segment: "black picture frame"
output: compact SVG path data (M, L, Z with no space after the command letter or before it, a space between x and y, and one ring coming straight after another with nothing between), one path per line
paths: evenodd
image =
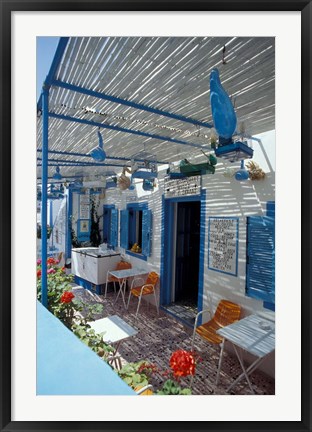
M234 430L263 431L312 431L311 414L311 275L311 177L310 172L311 162L311 52L312 48L311 39L312 6L310 0L225 0L184 2L180 1L120 1L48 1L37 0L31 1L16 1L0 0L1 28L1 117L0 129L1 135L0 158L1 163L0 196L0 213L1 217L0 234L1 247L0 252L0 272L1 284L0 297L1 319L1 352L0 419L1 431L69 431L109 431L152 430L156 431L177 430L183 431L189 430L230 431ZM217 422L151 422L147 425L143 422L92 422L84 421L80 422L40 421L29 422L11 421L11 294L10 290L11 282L11 215L11 150L10 146L11 136L11 14L16 11L114 11L118 10L129 11L153 10L158 11L177 11L177 9L185 11L301 11L301 52L302 56L301 71L301 88L302 108L301 131L302 153L302 214L302 268L302 333L301 337L302 349L301 407L302 419L297 422L278 421L248 422L225 422L221 420Z

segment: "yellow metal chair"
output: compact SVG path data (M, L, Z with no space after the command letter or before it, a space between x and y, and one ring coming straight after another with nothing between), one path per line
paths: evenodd
M151 384L149 384L143 387L139 386L138 385L135 389L135 391L137 395L146 396L150 396L154 394L153 387Z
M113 282L114 286L114 290L116 294L116 282L121 282L114 276L109 274L111 273L107 272L106 282L105 291L105 296L104 296L106 299L108 284L109 282ZM130 263L126 261L122 261L118 262L115 269L116 271L120 270L131 269L132 267L131 263Z
M132 286L139 280L143 282L145 281L141 278L135 278L132 282L128 300L127 309L128 309L130 301L132 295L138 298L138 304L136 313L135 318L137 318L141 302L143 296L148 295L154 294L155 301L155 305L158 313L159 313L159 309L156 294L156 286L159 279L159 275L155 272L150 272L147 277L146 282L137 286Z
M218 384L223 355L224 345L224 339L216 333L217 330L233 323L239 320L241 312L241 307L237 304L224 299L219 302L216 310L214 315L212 317L211 311L208 309L202 311L197 314L195 321L192 342L192 351L193 349L196 334L208 342L212 344L220 345L220 353L219 362L216 381L216 385ZM198 320L201 315L206 312L209 312L211 319L207 322L197 327Z

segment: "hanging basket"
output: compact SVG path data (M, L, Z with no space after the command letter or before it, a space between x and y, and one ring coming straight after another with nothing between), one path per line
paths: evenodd
M229 162L233 162L238 161L254 157L253 156L253 149L248 146L246 142L236 141L225 145L219 146L215 151L216 156L231 161Z
M182 160L180 163L180 172L185 175L188 176L198 175L213 174L215 173L215 165L217 162L216 158L214 156L210 155L209 160L209 162L198 164L194 164L190 163L187 159Z

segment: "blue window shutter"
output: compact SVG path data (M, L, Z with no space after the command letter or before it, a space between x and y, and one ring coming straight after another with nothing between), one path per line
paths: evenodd
M128 249L128 238L129 218L129 214L128 210L121 210L120 213L120 246L123 248Z
M275 216L275 201L268 201L266 205L266 215L274 218Z
M142 215L142 254L146 256L150 256L151 254L151 247L152 227L152 211L150 210L143 210Z
M116 247L117 245L117 238L118 220L118 210L116 209L111 209L111 216L110 235L110 244L112 247Z
M275 220L271 217L260 217L256 216L247 218L247 256L246 279L246 294L251 297L259 299L269 303L275 303Z

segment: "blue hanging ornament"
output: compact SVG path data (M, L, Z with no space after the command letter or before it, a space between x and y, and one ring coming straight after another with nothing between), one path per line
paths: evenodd
M221 83L218 69L212 69L210 76L210 100L213 120L215 128L219 135L219 145L224 145L229 143L232 141L232 137L236 129L237 120L233 105L228 95L222 86Z
M235 174L235 179L238 181L243 181L248 180L249 177L249 173L246 169L244 165L244 160L241 160L241 169L237 170Z
M60 169L58 165L56 168L56 169L55 173L53 175L53 179L57 180L61 180L63 178L60 172Z
M99 162L103 162L106 158L106 154L103 148L103 140L100 131L98 131L98 139L99 141L98 146L97 146L90 151L89 155L95 160Z

